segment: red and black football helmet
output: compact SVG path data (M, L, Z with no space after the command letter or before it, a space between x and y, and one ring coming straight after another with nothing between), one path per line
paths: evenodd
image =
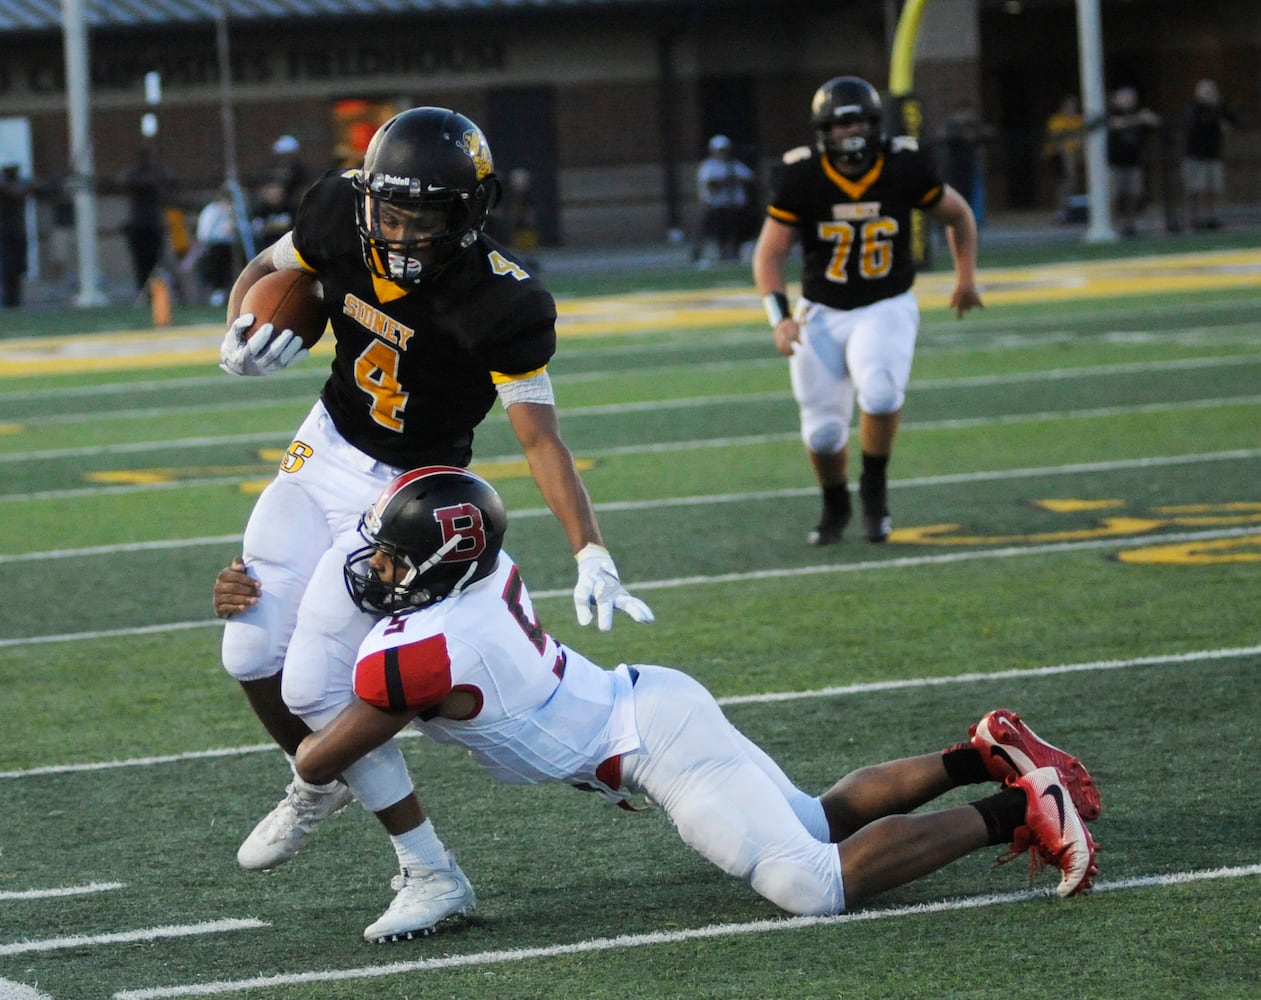
M482 130L466 116L445 108L419 106L396 115L380 127L369 144L362 168L355 176L357 223L366 266L377 276L402 285L415 285L432 277L474 243L501 191L490 149ZM387 235L381 213L391 216L390 206L397 217L414 217L423 232L401 238Z
M813 96L811 118L816 134L816 147L836 164L854 167L865 167L875 160L880 148L882 137L883 107L878 91L867 81L853 76L840 76L832 79L820 86ZM866 123L866 130L839 140L833 138L831 127L835 124L846 124L860 121Z
M394 615L420 609L457 594L471 584L494 572L507 524L507 515L499 495L488 482L463 468L434 466L411 470L395 478L360 519L359 532L368 544L346 556L344 581L353 600L363 610L380 615ZM367 564L378 550L395 562L394 582L386 584Z

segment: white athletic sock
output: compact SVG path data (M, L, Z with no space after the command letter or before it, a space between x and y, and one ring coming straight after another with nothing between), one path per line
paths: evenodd
M427 818L421 825L400 835L391 835L391 840L399 860L400 867L415 870L449 867L451 863L445 847L437 835L431 821Z

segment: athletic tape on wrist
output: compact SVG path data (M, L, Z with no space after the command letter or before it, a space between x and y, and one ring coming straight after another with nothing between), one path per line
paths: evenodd
M763 296L762 301L769 322L772 329L776 328L783 319L790 318L791 314L787 297L783 292L772 292Z

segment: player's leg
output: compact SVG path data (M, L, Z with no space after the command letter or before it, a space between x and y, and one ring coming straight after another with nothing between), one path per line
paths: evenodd
M802 339L789 360L790 380L799 411L801 437L822 495L822 511L818 524L807 538L811 545L824 545L838 543L853 513L847 483L848 436L854 401L853 390L845 365L844 340L848 333L846 313L807 303L797 311L802 328Z
M1205 227L1211 229L1219 229L1221 224L1218 214L1218 201L1224 193L1224 163L1220 160L1205 161L1204 165L1206 176L1205 181L1204 198Z
M1094 863L1097 848L1054 769L1047 767L1022 777L996 794L964 806L929 813L888 815L864 826L840 843L846 905L851 909L878 894L933 872L979 848L1009 843L1012 847L999 861L1009 861L1029 850L1062 872L1056 893L1066 897L1087 888L1097 869Z
M846 363L857 392L862 468L860 487L864 528L868 540L876 543L885 541L893 528L887 500L887 471L909 380L919 322L919 309L914 295L908 292L857 310L856 319L846 345Z
M413 790L401 800L375 813L389 835L399 860L399 874L390 881L395 895L386 911L363 931L363 937L370 942L381 943L411 939L431 933L440 922L451 917L471 913L476 907L475 894L466 876L438 837L433 824L426 816L418 796Z
M324 516L301 485L291 480L276 479L262 492L251 514L244 538L244 556L248 572L263 584L257 605L233 616L225 625L221 651L224 668L240 683L253 710L274 740L292 757L308 728L285 706L280 695L280 678L285 654L303 592L324 547L332 540Z
M820 797L832 842L839 842L872 822L887 816L909 812L943 794L958 784L948 770L942 753L931 753L859 768L842 778ZM990 780L983 767L979 769L983 780Z
M642 748L623 757L623 788L645 794L668 814L683 840L721 869L750 883L756 891L789 913L826 914L842 912L844 905L838 849L810 835L800 821L775 780L745 752L745 741L731 725L708 691L685 674L659 667L640 667L635 689L636 718Z
M282 690L284 656L292 636L301 599L321 554L331 539L325 516L298 481L281 478L269 485L256 504L245 533L244 552L247 569L263 583L258 604L227 621L222 649L224 667L240 682L250 704L266 730L292 760L303 737L311 731L307 724L283 702ZM350 802L351 793L339 780L324 786L309 785L294 775L280 803L249 833L238 852L238 863L250 870L268 870L288 860L311 829Z
M399 863L399 873L390 884L396 894L387 911L363 931L367 940L377 942L405 940L428 934L442 919L472 911L476 903L471 885L425 815L400 748L390 741L344 769L341 777L360 804L378 817L390 839ZM347 593L342 579L346 554L364 544L356 532L343 532L319 561L301 605L284 672L284 695L287 704L315 731L330 723L353 698L353 667L359 646L376 619L357 608Z

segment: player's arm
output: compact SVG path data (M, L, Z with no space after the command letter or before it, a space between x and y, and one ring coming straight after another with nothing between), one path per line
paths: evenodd
M417 715L414 710L391 712L380 709L356 697L330 724L304 738L296 754L296 771L303 780L313 783L326 783L340 776L344 769L387 742L407 725Z
M248 289L264 276L277 270L273 260L273 246L268 246L259 252L252 260L247 263L238 276L229 294L227 305L227 318L230 325L240 314L240 306Z
M505 383L499 386L509 419L521 445L532 475L546 503L562 526L571 544L578 566L578 579L574 593L575 610L580 625L589 625L593 619L592 608L600 631L611 630L614 610L622 610L638 623L650 623L654 617L648 605L632 595L623 587L612 557L604 546L594 509L571 453L561 437L556 409L552 403L539 401L544 393L550 397L550 382L544 388L546 373L542 372L521 383L535 383L533 388Z
M291 329L276 333L270 323L263 324L249 336L255 318L251 313L241 314L241 307L248 290L266 275L284 269L307 269L295 250L291 233L286 233L277 243L262 250L241 270L229 294L227 306L228 329L221 345L220 367L231 374L256 376L270 374L306 357L307 351L302 342Z
M951 307L959 318L970 309L983 306L976 284L976 266L978 234L975 218L968 203L958 191L946 184L940 200L927 213L945 226L947 239L954 262L956 283L951 298Z
M756 287L762 299L773 334L775 347L782 355L789 356L793 353L794 345L800 341L800 328L792 316L786 293L787 284L785 266L796 239L796 232L794 228L769 216L764 221L753 253L753 275Z
M531 473L547 505L562 526L575 554L589 544L604 545L591 501L579 474L571 452L561 437L557 413L554 405L525 401L508 404L507 414L527 460Z

